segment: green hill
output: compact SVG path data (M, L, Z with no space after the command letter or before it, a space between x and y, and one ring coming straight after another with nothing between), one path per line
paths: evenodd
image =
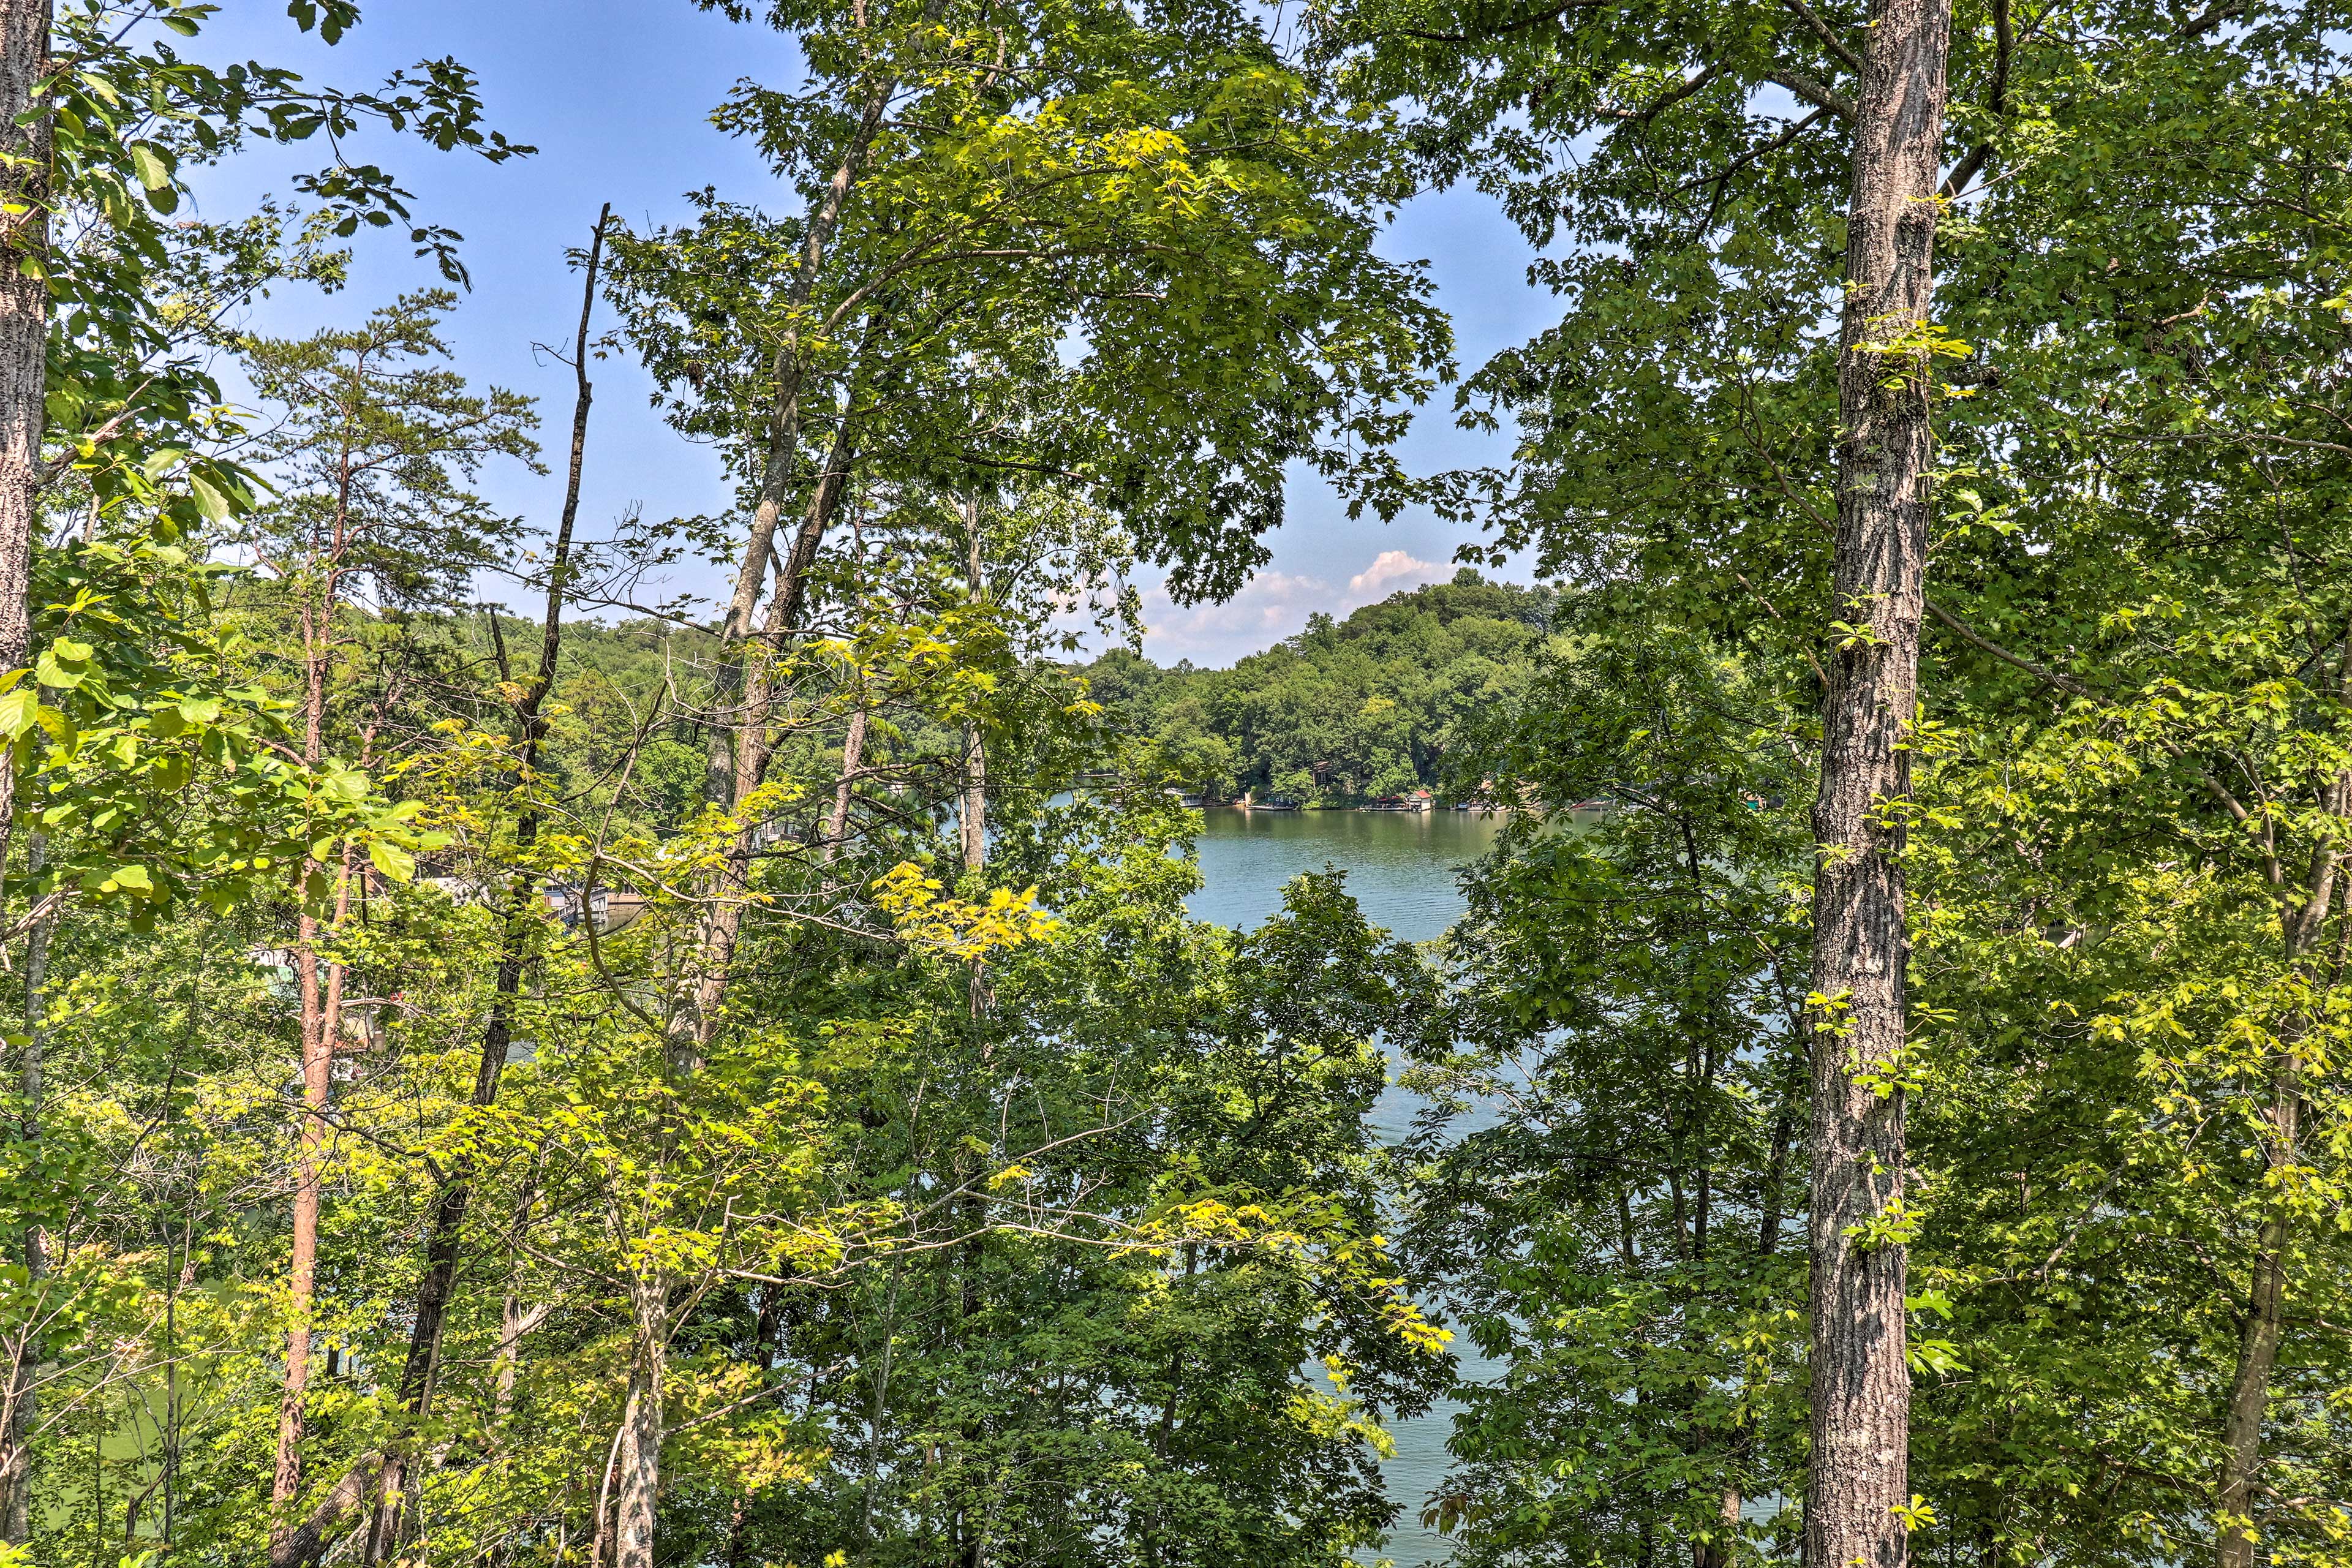
M1402 793L1437 784L1444 755L1467 716L1517 689L1549 626L1555 594L1492 582L1464 567L1452 581L1395 595L1338 621L1318 613L1300 634L1221 671L1161 666L1124 649L1107 654L1084 670L1096 698L1130 731L1154 740L1194 786L1222 797L1246 790L1334 804Z

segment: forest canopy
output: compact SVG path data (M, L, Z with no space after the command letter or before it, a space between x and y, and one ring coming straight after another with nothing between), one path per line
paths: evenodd
M1417 1522L1465 1567L2352 1568L2352 16L2310 0L1336 1L1297 12L1212 0L701 0L775 47L706 114L730 151L665 220L583 209L543 281L572 303L530 389L485 369L466 238L415 192L446 160L530 179L492 84L440 51L364 88L232 56L219 8L193 0L0 0L0 1567L1319 1568L1378 1561ZM1187 795L1339 808L1396 795L1497 811L1442 938L1401 942L1325 867L1246 929L1195 919L1205 822ZM1365 538L1400 516L1450 529L1463 569L1213 670L1152 662L1143 605L1230 600L1274 559L1297 488L1321 486ZM1439 190L1486 201L1531 247L1523 341L1464 365L1432 268L1402 254L1400 210ZM620 368L642 374L675 462L723 475L719 508L588 507ZM1423 472L1402 438L1444 417L1496 437L1485 465ZM376 6L292 0L284 15L331 62ZM1388 1459L1436 1420L1444 1477L1417 1496ZM265 158L299 173L242 211L220 198Z
M1221 799L1247 794L1318 804L1346 804L1446 786L1448 756L1478 713L1518 692L1545 637L1554 597L1550 591L1490 582L1465 566L1448 583L1400 593L1339 620L1313 612L1303 632L1222 671L1161 668L1129 649L1114 648L1079 669L1093 699L1108 708L1119 729L1151 740L1167 768L1192 788Z

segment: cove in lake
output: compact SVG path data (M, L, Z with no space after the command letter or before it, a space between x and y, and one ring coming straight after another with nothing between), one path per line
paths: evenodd
M1346 886L1370 921L1409 942L1438 938L1464 912L1458 870L1486 853L1507 819L1495 813L1439 811L1426 813L1334 811L1274 812L1207 808L1197 849L1203 885L1186 903L1192 917L1238 928L1254 927L1280 910L1282 887L1300 874L1333 866L1346 872ZM1385 1555L1404 1568L1449 1557L1444 1538L1419 1523L1420 1512L1448 1468L1445 1442L1457 1405L1442 1401L1424 1416L1391 1424L1396 1456L1382 1468L1391 1495L1402 1512ZM1406 1134L1418 1100L1392 1086L1373 1110L1372 1122L1381 1138L1393 1142ZM1464 1376L1478 1380L1492 1369L1459 1337L1454 1346Z

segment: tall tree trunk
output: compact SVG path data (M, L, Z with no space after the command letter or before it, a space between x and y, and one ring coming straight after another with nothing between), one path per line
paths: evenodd
M340 971L325 989L320 984L317 950L320 924L307 909L299 918L296 962L300 997L303 1111L297 1152L289 1289L289 1325L273 1474L270 1556L274 1565L289 1563L295 1525L289 1510L300 1489L300 1453L315 1305L315 1277L322 1161L326 1139L325 1113L331 1093L332 1048L329 992L340 1000ZM339 894L338 924L349 902L348 868ZM310 761L315 765L317 721L314 711Z
M797 488L803 399L806 387L806 372L795 327L776 357L775 395L751 524L721 629L717 682L720 726L711 739L709 795L722 802L740 762L729 747L730 729L740 745L742 727L729 724L727 709L748 689L742 647L751 636L754 612L775 554L774 540L785 506ZM871 81L860 105L858 123L845 144L824 193L807 216L802 252L785 296L793 313L808 308L828 258L829 247L857 184L863 176L899 81L893 76ZM782 597L796 599L798 580L814 554L814 542L805 523L792 555L779 572L777 589ZM920 26L927 31L944 13L946 0L924 0ZM796 603L785 617L788 625L797 613Z
M52 0L0 0L0 200L20 216L0 217L0 672L24 669L30 660L30 561L39 526L40 455L45 428L46 351L51 301L44 276L29 276L26 264L45 258L48 239L51 132L50 113L36 111L34 90L49 71ZM12 1347L0 1435L0 1542L23 1542L29 1532L30 1434L35 1353L29 1327ZM14 818L16 775L12 762L0 756L0 872L5 869ZM27 1226L21 1239L26 1268L37 1273L45 1267L45 1243L37 1226ZM38 1061L29 1051L23 1076L37 1085Z
M419 1436L427 1415L461 1252L462 1230L474 1190L474 1163L459 1157L435 1201L427 1226L425 1262L398 1389L401 1417L383 1450L364 1457L289 1534L280 1564L314 1563L323 1555L344 1520L373 1501L366 1560L379 1562L398 1542ZM587 346L604 238L611 220L609 203L600 213L584 268L583 301L574 346L575 401L565 498L551 551L536 668L514 709L520 746L518 784L536 768L547 729L542 711L561 657L562 626L581 489L593 385L587 374ZM495 1104L512 1037L515 1006L538 921L539 888L530 877L518 873L509 883L489 1011L483 1030L470 1106L478 1110ZM518 851L528 853L542 824L536 807L526 804L515 826Z
M0 0L0 200L15 216L0 216L0 673L24 668L30 660L30 562L40 524L40 456L45 429L46 350L50 311L48 287L38 262L47 254L53 118L46 103L36 112L34 90L49 71L54 0ZM0 869L5 869L13 826L16 780L13 767L0 766Z
M633 1278L630 1284L633 1327L627 1406L618 1460L614 1568L654 1568L660 1452L665 1432L664 1405L667 1344L669 1331L667 1280L658 1276Z
M2288 1192L2283 1184L2268 1194L2267 1210L2259 1228L2241 1336L2240 1352L2224 1418L2223 1464L2217 1500L2217 1562L2220 1568L2255 1568L2259 1536L2252 1517L2270 1385L2284 1336L2284 1311L2291 1214ZM2275 1065L2266 1140L2266 1164L2273 1173L2295 1158L2300 1107L2300 1058L2289 1048Z
M1905 896L1900 864L1927 557L1933 445L1925 356L1881 350L1930 321L1939 147L1945 102L1950 0L1874 0L1857 104L1839 380L1838 518L1833 572L1836 616L1859 628L1833 652L1824 700L1822 778L1811 825L1819 848L1814 896L1813 990L1828 1002L1813 1052L1810 1250L1811 1457L1804 1520L1808 1568L1895 1568L1906 1560L1908 1378L1906 1353L1906 1250L1897 1240L1856 1236L1901 1202L1905 1154L1903 1095L1882 1096L1853 1082L1857 1066L1899 1061L1906 1036Z
M722 627L722 644L729 650L751 636L753 614L773 555L773 539L784 505L795 488L801 399L805 379L795 333L778 357L776 395L752 524ZM862 178L898 82L894 77L871 82L860 108L860 119L844 147L824 195L807 216L802 253L786 297L794 311L807 307L827 259L828 248L857 182ZM925 0L920 26L927 30L944 12L946 0Z
M2223 1421L2223 1457L2216 1500L2218 1568L2253 1568L2258 1553L2258 1529L2252 1516L2270 1384L2284 1339L2287 1257L2291 1249L2293 1215L2284 1168L2297 1161L2302 1092L2302 1044L2308 1023L2300 1014L2287 1018L2273 1060L2264 1151L2268 1186L2266 1211L2257 1231L2236 1366ZM2292 895L2282 889L2279 907L2284 957L2325 992L2341 982L2352 946L2352 885L2346 886L2332 962L2317 957L2316 950L2344 874L2342 851L2331 844L2315 857L2308 885ZM2340 828L2352 816L2352 770L2333 780L2324 801ZM2347 632L2338 661L2338 695L2352 691L2352 632Z

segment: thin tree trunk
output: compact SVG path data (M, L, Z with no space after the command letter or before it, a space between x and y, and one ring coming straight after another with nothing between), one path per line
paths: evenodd
M2241 1336L2240 1352L2225 1416L2223 1466L2217 1500L2217 1562L2220 1568L2255 1568L2259 1543L2252 1516L2270 1384L2284 1336L2284 1304L2291 1215L2284 1187L2270 1194L2268 1210L2260 1227ZM2269 1168L2275 1170L2294 1159L2300 1111L2299 1058L2291 1052L2283 1056L2274 1071L2266 1152Z
M317 1563L350 1513L374 1501L366 1560L380 1561L397 1542L411 1487L408 1470L427 1414L460 1257L462 1230L474 1188L473 1163L462 1158L453 1162L448 1181L436 1196L427 1227L425 1263L398 1390L402 1418L383 1450L365 1457L289 1535L281 1564ZM580 496L593 385L587 374L587 345L602 248L611 213L607 204L600 214L586 262L583 307L575 345L575 404L566 494L550 559L538 661L530 684L516 704L520 773L526 776L536 767L546 730L541 712L561 658L562 623ZM495 1103L511 1041L515 1006L537 920L538 887L530 876L517 874L508 887L499 957L469 1105L479 1110ZM527 853L541 828L540 812L527 804L516 823L517 848Z
M300 1453L315 1301L315 1276L322 1160L326 1138L325 1113L331 1092L332 1048L331 1003L340 1005L341 966L322 994L317 952L320 924L307 910L299 917L296 958L300 995L303 1115L298 1147L292 1221L288 1339L278 1425L271 1503L271 1563L289 1563L295 1525L289 1511L300 1488ZM339 925L348 908L350 879L347 863L339 891L335 922ZM308 760L316 765L320 721L314 706Z
M828 864L835 860L846 838L856 777L861 763L868 722L868 709L862 696L851 717L845 741L841 776L836 785L835 801L828 821L822 859Z
M24 670L30 661L30 564L40 524L40 458L45 431L46 352L51 304L43 261L48 247L52 120L47 109L36 113L35 89L50 70L53 0L0 0L0 202L17 216L0 217L0 673ZM31 1469L30 1434L37 1348L29 1324L12 1347L0 1419L0 1542L21 1544L29 1539ZM16 780L13 758L0 754L0 872L5 872L13 831ZM26 1138L37 1135L39 1055L37 1037L24 1067ZM47 1271L46 1239L36 1224L22 1234L22 1261L33 1281Z
M1771 1126L1756 1241L1756 1256L1760 1265L1768 1263L1777 1251L1783 1215L1781 1201L1799 1106L1805 1090L1802 1055L1792 1059L1789 1083L1784 1086ZM1728 1568L1737 1561L1745 1473L1753 1458L1756 1432L1752 1422L1740 1428L1732 1445L1732 1473L1722 1486L1718 1500L1718 1532L1712 1541L1693 1544L1694 1568Z
M12 1346L4 1419L0 1424L5 1445L0 1458L0 1542L21 1544L29 1541L32 1480L31 1428L37 1401L36 1376L41 1352L37 1330L40 1283L48 1273L47 1235L37 1218L23 1227L21 1261L36 1304ZM26 1043L20 1069L17 1137L30 1145L40 1137L45 1080L44 990L52 918L37 922L27 937L25 981ZM45 837L36 831L28 847L29 869L36 874L44 867Z
M2216 1498L2218 1568L2252 1568L2258 1558L2258 1531L2253 1514L2270 1384L2284 1339L2286 1261L2292 1240L2293 1215L2281 1172L2297 1158L2302 1088L2301 1044L2306 1025L2299 1015L2287 1020L2273 1066L2264 1157L2271 1182L2267 1210L2258 1228L2238 1358L2223 1423L2223 1460ZM2339 854L2330 849L2316 860L2309 887L2302 898L2281 900L2283 954L2290 964L2307 973L2319 967L2314 957L2342 874ZM2343 978L2347 951L2352 952L2352 885L2347 885L2334 953L2326 974L2309 974L2315 987L2331 988ZM2352 816L2352 771L2333 781L2326 803L2339 825ZM2347 633L2339 660L2338 694L2352 690L2352 633Z
M630 1284L633 1326L628 1398L629 1417L623 1429L617 1480L614 1568L654 1568L660 1452L664 1436L664 1399L667 1343L669 1332L667 1280L656 1277L632 1279Z
M864 1479L860 1496L858 1540L861 1557L870 1557L874 1540L873 1523L876 1490L879 1484L879 1455L881 1436L887 1414L897 1324L897 1311L901 1260L894 1252L890 1260L880 1326L882 1340L874 1390L870 1404Z
M722 627L722 643L730 650L751 636L753 613L773 554L773 539L783 508L796 483L800 398L805 384L795 336L779 356L777 395L751 531ZM786 295L794 311L808 306L827 258L827 249L856 185L861 177L898 84L895 78L874 82L860 110L860 117L822 197L808 216L802 255ZM927 29L944 13L945 0L926 0L919 26ZM734 689L740 689L740 667L722 663L722 681L731 667L739 679Z
M963 779L959 814L963 863L967 870L978 871L984 866L986 855L985 819L986 788L986 762L982 732L976 718L968 718L963 724ZM977 500L966 500L963 508L967 534L967 593L973 604L982 601L984 560Z
M856 703L845 732L840 773L821 852L821 862L831 866L846 839L856 778L860 765L870 715L863 666L856 673ZM864 502L862 497L852 511L853 557L857 571L862 574L865 560L862 522Z
M516 1290L509 1287L502 1300L500 1341L494 1360L494 1446L503 1449L507 1442L506 1431L512 1415L521 1340L546 1320L551 1310L551 1303L527 1304ZM519 1247L526 1237L538 1198L536 1175L517 1205L513 1222Z
M755 847L756 823L744 819L750 799L765 780L774 742L768 731L776 706L778 668L786 642L798 628L803 601L807 564L846 496L857 431L854 418L845 415L809 504L800 536L808 560L799 547L770 601L756 660L751 665L745 696L737 711L729 806L740 823L722 863L707 885L709 901L698 933L692 963L679 987L679 1005L670 1021L670 1058L675 1070L691 1071L717 1035L735 948L740 939Z
M1918 642L1927 547L1933 442L1924 356L1880 351L1929 322L1950 0L1874 0L1857 106L1839 382L1838 520L1833 571L1836 616L1856 628L1833 653L1824 700L1822 779L1812 823L1818 851L1814 897L1813 990L1828 1001L1813 1053L1810 1247L1811 1457L1804 1524L1807 1568L1896 1568L1906 1560L1908 1378L1906 1353L1906 1250L1896 1238L1858 1235L1900 1207L1905 1154L1903 1099L1855 1084L1856 1068L1896 1063L1906 1046L1906 939L1900 812L1910 793L1907 741L1916 715Z
M717 679L720 730L713 738L709 760L710 797L722 800L740 765L741 725L729 725L726 708L748 689L742 647L751 636L754 611L775 554L774 539L787 501L798 484L802 400L807 382L796 328L777 355L775 400L749 536L723 623ZM824 195L807 216L803 249L786 296L794 313L807 309L827 260L828 247L857 183L861 179L899 82L889 77L872 83ZM785 625L796 618L800 584L822 531L813 534L805 521L787 563L778 570L777 594L788 602ZM925 0L920 26L927 31L944 12L946 0ZM736 745L727 744L730 727Z

